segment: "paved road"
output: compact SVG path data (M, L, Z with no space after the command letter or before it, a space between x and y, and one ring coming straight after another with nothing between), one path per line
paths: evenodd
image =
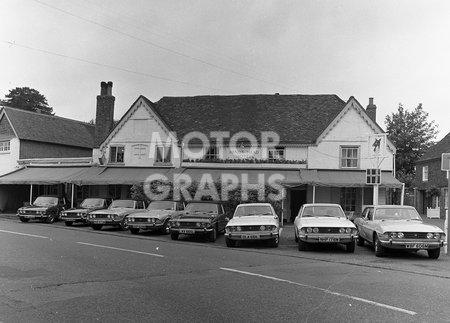
M426 321L449 322L450 273L448 256L443 256L437 261L428 259L426 253L408 254L393 254L386 258L375 258L370 247L357 247L355 254L347 254L342 247L323 247L310 252L299 252L288 234L289 228L285 228L283 243L279 248L270 248L263 245L248 244L237 248L225 248L222 235L215 243L187 239L172 242L168 236L153 233L136 236L113 229L96 232L87 227L65 227L61 224L21 223L16 220L2 219L0 223L0 322L134 322L138 321L161 322L207 322L211 321L246 322L348 322L357 321L422 322Z

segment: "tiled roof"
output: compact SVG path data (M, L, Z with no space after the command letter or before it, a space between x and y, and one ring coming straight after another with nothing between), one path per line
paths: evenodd
M335 95L276 95L252 95L218 96L172 97L164 97L153 105L154 109L168 126L180 138L193 131L198 131L208 135L213 131L230 131L230 136L241 131L248 131L260 139L260 131L273 131L279 134L281 142L301 144L312 144L345 106L345 102Z
M26 111L8 107L3 107L6 114L19 139L51 143L71 146L91 148L94 146L94 130L95 126L87 123L60 117Z
M442 153L450 153L450 133L448 133L444 138L433 146L431 146L419 160L419 162L428 160L432 159L441 158Z

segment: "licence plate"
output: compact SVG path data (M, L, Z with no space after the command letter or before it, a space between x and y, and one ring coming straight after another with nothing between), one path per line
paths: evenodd
M193 229L180 229L179 232L183 234L183 233L186 234L194 234L195 232L195 230Z
M257 239L261 236L257 235L242 235L241 238L244 239Z
M338 242L341 240L337 237L319 237L319 242Z
M428 248L429 244L425 243L415 243L411 244L406 244L406 248L409 249L424 249Z
M93 221L97 224L105 224L106 222L107 221L99 220L95 220L97 221Z
M35 217L36 216L30 215L23 215L24 218L34 219Z

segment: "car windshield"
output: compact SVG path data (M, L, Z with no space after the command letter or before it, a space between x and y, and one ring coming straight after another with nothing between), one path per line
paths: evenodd
M88 199L84 199L80 206L80 207L85 208L100 207L104 205L104 199L96 198L86 198Z
M200 212L213 213L217 213L217 205L212 203L190 203L186 206L185 211L190 212Z
M248 205L250 206L240 206L236 209L235 214L235 216L244 216L265 215L274 215L270 206L252 206Z
M133 200L117 200L113 201L110 207L111 209L116 208L134 208L135 201Z
M58 203L58 198L56 197L49 197L39 196L41 197L37 197L33 204L35 206L46 206L57 205Z
M150 210L175 210L175 203L171 201L152 201L149 205L147 209Z
M337 218L345 217L345 215L342 209L338 206L305 206L302 215L302 217L339 217Z
M385 207L381 208L377 208L375 211L373 219L376 220L413 220L422 221L421 217L420 216L417 211L413 208L392 208Z

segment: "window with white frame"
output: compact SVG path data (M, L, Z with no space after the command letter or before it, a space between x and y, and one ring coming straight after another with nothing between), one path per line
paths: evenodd
M124 155L125 147L123 146L111 146L110 149L110 157L109 162L112 163L124 163Z
M428 166L423 166L422 171L422 181L426 182L427 180L428 182Z
M155 162L158 163L171 163L171 152L172 154L171 148L173 147L169 146L159 146L157 147L156 148L156 155Z
M0 141L0 153L3 152L9 152L10 150L10 141Z
M359 166L359 150L360 150L359 146L341 146L340 157L340 167L343 168L358 168Z
M285 158L285 148L283 147L274 147L276 148L272 148L268 149L268 158L269 162L274 162L280 160L284 160Z
M206 152L205 155L205 159L208 160L214 160L219 158L219 148L216 146L210 146Z

